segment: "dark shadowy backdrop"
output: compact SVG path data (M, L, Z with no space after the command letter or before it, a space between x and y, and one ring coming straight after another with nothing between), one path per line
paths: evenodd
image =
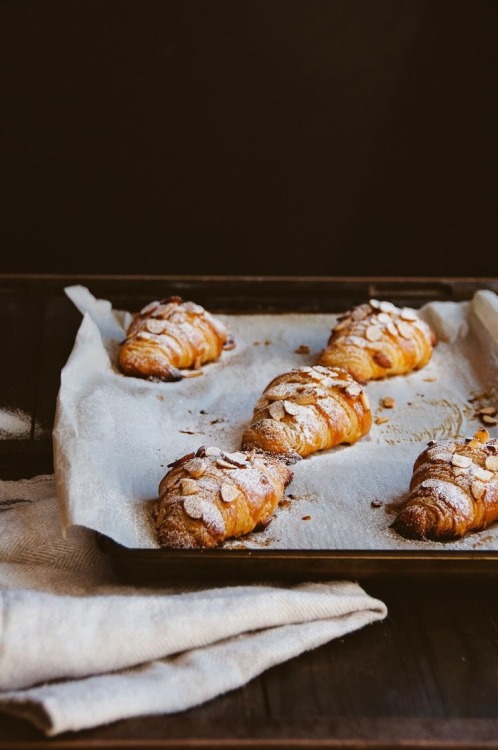
M497 226L497 61L498 3L494 0L142 0L55 1L5 0L0 5L2 116L1 272L376 275L498 275Z

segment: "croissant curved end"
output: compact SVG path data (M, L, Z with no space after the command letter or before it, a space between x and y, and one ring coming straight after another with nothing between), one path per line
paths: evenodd
M416 503L402 510L391 525L394 530L406 538L419 539L424 540L431 537L431 532L435 525L434 515L426 506Z

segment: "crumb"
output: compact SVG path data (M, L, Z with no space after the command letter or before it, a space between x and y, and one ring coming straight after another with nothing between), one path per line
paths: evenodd
M306 521L311 520L311 516L309 515L307 515L302 517L302 520Z
M180 433L185 434L195 435L196 434L204 434L202 433L189 430L179 430Z
M201 410L198 412L202 415L205 415L207 412L205 410Z
M310 347L306 345L302 344L301 343L294 351L294 353L299 354L309 354L310 352Z
M156 399L160 401L164 401L164 397L165 396L158 394L156 395Z
M386 417L378 417L375 419L375 423L379 425L382 424L389 422L389 419Z
M434 382L438 379L434 377L428 377L423 379L425 383L426 382Z
M389 397L385 397L381 400L381 404L384 408L388 408L390 409L395 407L395 401L393 398Z
M370 504L372 508L377 508L382 506L382 504L380 501L376 500L372 500Z
M260 345L261 342L259 341L255 341L254 340L253 345L256 346Z
M264 345L267 346L271 345L272 342L269 340L265 340Z

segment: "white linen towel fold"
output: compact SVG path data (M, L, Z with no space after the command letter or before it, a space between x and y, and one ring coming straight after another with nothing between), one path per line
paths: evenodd
M268 668L387 616L384 603L371 597L355 582L339 581L293 585L261 584L207 588L140 588L119 584L108 560L96 545L93 531L73 527L62 537L53 476L43 476L17 482L0 482L0 710L26 718L50 736L69 730L77 730L133 716L174 712L187 709L244 684Z

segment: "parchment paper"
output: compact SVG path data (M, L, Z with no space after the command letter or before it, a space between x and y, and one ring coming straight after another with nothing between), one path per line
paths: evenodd
M271 378L296 366L315 364L337 317L326 314L219 315L235 336L236 349L223 353L220 360L204 367L202 376L173 383L154 383L122 375L116 366L118 349L131 313L113 310L108 301L95 299L85 287L68 287L65 291L84 316L70 358L62 371L53 438L56 482L64 528L79 524L101 532L127 548L157 548L150 511L168 463L206 444L237 451L243 431L251 419L254 404ZM407 493L414 461L430 439L471 436L482 425L476 413L479 408L498 404L498 297L489 290L477 291L472 301L429 303L420 312L438 333L439 342L428 365L420 371L367 384L374 417L387 417L389 421L373 425L369 434L352 446L341 446L316 454L292 466L295 474L284 501L267 530L225 543L225 548L401 550L406 549L498 549L498 524L453 543L406 541L390 528L397 507ZM380 401L388 395L396 401L393 409L381 408ZM310 347L307 355L295 353L300 344ZM498 436L497 427L491 427L491 435Z

